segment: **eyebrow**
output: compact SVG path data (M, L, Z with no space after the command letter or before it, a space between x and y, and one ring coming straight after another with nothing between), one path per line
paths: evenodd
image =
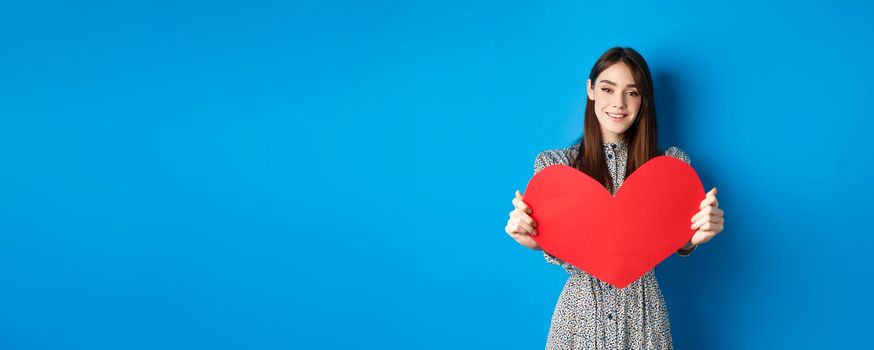
M604 83L606 83L615 86L619 85L609 80L603 79L599 82ZM630 84L626 87L636 87L636 85L634 84Z

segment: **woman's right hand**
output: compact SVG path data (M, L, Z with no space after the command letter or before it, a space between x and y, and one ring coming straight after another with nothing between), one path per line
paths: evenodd
M541 249L537 243L531 236L537 236L536 228L537 224L530 215L532 212L531 208L523 201L523 197L517 189L515 197L512 201L514 208L509 214L509 218L505 230L512 238L522 245L535 250Z

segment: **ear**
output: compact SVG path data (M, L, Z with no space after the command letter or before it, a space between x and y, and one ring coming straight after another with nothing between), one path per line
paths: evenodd
M594 92L593 88L591 84L591 79L587 79L586 83L587 95L589 100L594 100Z

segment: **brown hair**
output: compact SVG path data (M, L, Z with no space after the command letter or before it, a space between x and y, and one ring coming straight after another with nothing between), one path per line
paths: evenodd
M657 155L657 134L656 113L653 96L653 85L649 69L644 59L638 52L631 48L613 47L605 52L595 63L589 74L589 78L593 89L597 78L605 69L619 62L626 64L630 69L641 98L641 105L634 122L624 134L624 138L628 149L628 155L625 178L646 162ZM583 136L577 146L579 151L572 161L571 166L582 171L601 183L612 192L612 184L605 159L600 126L594 108L594 101L587 98L584 120Z

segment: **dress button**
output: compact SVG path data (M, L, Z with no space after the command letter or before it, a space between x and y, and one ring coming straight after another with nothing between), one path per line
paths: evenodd
M607 317L608 319L612 320L612 314L608 314Z
M613 155L612 154L608 154L608 158L611 158L612 160Z

